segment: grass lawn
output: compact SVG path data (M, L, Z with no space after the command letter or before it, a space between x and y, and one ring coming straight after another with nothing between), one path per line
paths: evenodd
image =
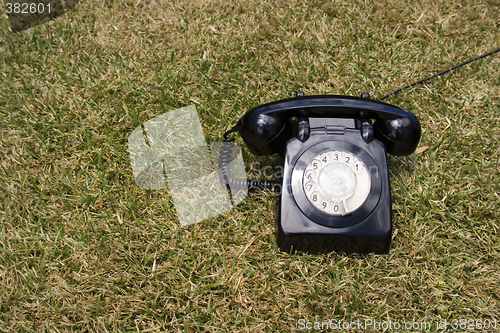
M276 197L267 192L249 198L225 214L188 227L179 226L168 190L144 190L134 184L126 140L134 128L162 113L195 103L207 141L221 141L222 135L249 107L292 96L297 89L309 94L381 95L500 46L500 4L498 0L448 2L442 1L297 1L211 0L207 1L87 0L54 21L19 33L11 34L7 15L0 16L0 332L290 332L328 320L399 322L401 332L437 331L436 322L460 325L455 331L500 331L500 54L493 55L385 100L417 114L423 127L419 153L406 157L389 156L394 225L392 249L388 255L367 255L280 253L274 241ZM276 162L273 158L258 158L244 151L246 166ZM363 329L349 328L344 332L382 332L383 327L368 326ZM430 330L417 325L432 322ZM323 328L302 331L340 331ZM492 321L489 329L477 325ZM416 321L414 328L403 326Z

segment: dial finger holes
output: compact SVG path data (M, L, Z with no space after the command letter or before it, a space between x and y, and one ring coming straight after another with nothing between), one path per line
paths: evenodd
M333 212L336 214L340 214L341 212L341 207L339 202L335 202L334 204L333 202Z
M310 181L306 183L304 187L306 191L307 192L311 192L316 191L317 187L316 183L311 181Z
M354 159L353 155L352 155L348 153L344 153L343 155L343 159L344 163L348 165L352 165L354 161Z
M310 196L310 200L314 203L319 203L321 200L322 199L319 193L317 192L313 192Z
M326 200L322 199L324 200L321 200L320 205L321 210L326 211L328 211L330 204L330 202Z
M313 170L317 170L321 169L322 165L321 161L317 159L314 159L311 163L311 167Z
M305 178L309 180L314 180L317 176L317 175L316 171L315 171L311 169L312 170L306 170L305 174Z
M323 163L329 163L331 159L331 155L328 153L324 153L319 156L319 160Z
M371 180L370 175L364 162L353 153L345 151L329 151L318 155L312 159L307 166L303 178L303 188L310 203L317 209L325 213L332 215L338 215L342 216L351 213L363 205L370 191L371 185Z

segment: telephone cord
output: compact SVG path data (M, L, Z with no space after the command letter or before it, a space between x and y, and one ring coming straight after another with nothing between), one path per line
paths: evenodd
M245 184L248 190L262 190L264 189L274 191L281 191L281 183L276 181L263 180L257 179L242 179L232 178L229 165L232 160L233 144L234 138L228 137L229 131L224 134L225 136L220 151L218 168L219 167L221 179L221 184L225 186L229 189L244 189Z
M440 76L464 65L468 64L472 62L491 55L500 51L500 48L494 50L474 58L472 58L468 60L451 67L433 75L427 77L419 80L410 84L397 89L377 99L381 101L406 89L422 83L430 79Z

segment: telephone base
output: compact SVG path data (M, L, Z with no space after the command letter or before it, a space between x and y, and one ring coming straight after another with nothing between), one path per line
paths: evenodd
M343 252L347 254L358 253L363 254L367 253L386 254L389 252L391 241L391 236L390 234L385 237L371 237L338 235L310 234L303 234L285 235L280 227L278 227L277 236L277 243L281 251L289 253L295 250L314 254L334 252Z
M288 252L295 250L314 253L326 253L334 251L349 253L387 253L390 247L392 235L392 215L389 180L385 147L380 141L374 140L367 144L359 134L359 130L345 129L341 135L314 134L304 143L295 138L288 141L284 162L283 184L280 198L276 237L277 243L281 250ZM307 194L304 190L306 182L311 181L306 179L312 160L316 161L317 156L321 156L330 151L347 151L351 162L353 156L364 163L364 168L370 171L370 192L362 205L349 215L333 214L334 210L330 207L329 211L323 212L313 205L308 197L314 199L313 195ZM330 158L337 158L334 153ZM326 179L317 177L322 181Z

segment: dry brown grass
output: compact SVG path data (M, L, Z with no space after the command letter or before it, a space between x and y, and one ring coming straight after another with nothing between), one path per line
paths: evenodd
M168 191L142 190L134 185L126 144L129 133L147 119L184 105L196 103L208 141L216 141L250 106L291 96L296 89L311 94L329 93L358 95L367 91L374 97L494 48L500 39L499 1L462 2L420 1L406 4L398 1L159 1L87 1L54 22L17 34L10 34L6 16L0 20L0 331L219 332L284 332L297 330L297 321L354 320L431 321L462 319L499 319L499 212L500 62L497 55L388 100L419 115L423 126L422 153L405 158L389 157L395 223L393 245L389 255L313 255L280 253L273 240L275 198L268 193L249 199L222 216L188 227L179 227ZM245 152L247 163L258 159Z

